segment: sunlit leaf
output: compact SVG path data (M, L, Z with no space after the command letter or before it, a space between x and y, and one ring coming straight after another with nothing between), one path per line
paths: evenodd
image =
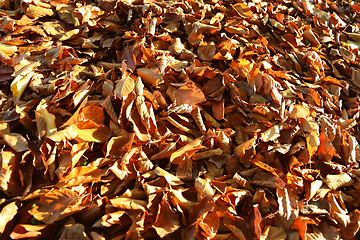
M152 69L146 68L138 68L137 71L138 75L148 84L152 86L156 86L162 83L163 81L163 77L161 74L159 69L157 68L150 68Z
M55 222L68 216L74 214L72 213L79 212L87 206L82 204L82 200L85 196L81 196L77 193L68 189L64 188L65 189L54 189L51 191L40 197L40 201L35 204L32 209L28 212L38 220L45 223L50 224ZM51 207L56 205L56 208Z
M33 70L40 66L40 62L33 62L26 66L24 67L20 70L16 72L14 76L16 76L14 80L12 82L10 88L12 92L15 99L18 101L25 90L25 89L30 81L32 76L34 75L34 71Z
M22 152L26 151L29 147L28 142L21 134L15 133L13 133L3 134L3 138L6 143L17 152Z
M152 224L152 228L154 228L158 235L162 238L169 234L174 232L175 231L180 227L180 223L178 214L172 210L170 204L165 200L167 199L164 199L160 202L158 212L154 223Z
M202 138L197 138L188 144L171 154L170 161L171 162L175 164L178 164L184 156L186 152L190 156L198 150L202 148L201 144L202 140Z
M351 176L346 173L343 173L335 175L329 174L328 174L324 180L323 178L323 180L331 189L336 190L341 187L348 186L352 185L354 181L351 177Z
M15 217L19 210L19 207L21 207L21 204L19 204L15 201L12 202L3 207L0 213L0 216L2 220L0 223L0 236L3 234L6 227L9 222Z
M123 78L119 80L118 81L115 88L114 92L116 96L120 99L123 99L123 97L127 97L128 94L134 89L135 85L135 81L129 76L125 77L127 78Z
M13 231L10 235L11 238L14 239L20 239L33 237L37 237L42 235L42 232L40 232L48 226L46 225L35 225L23 224L20 224L16 225Z

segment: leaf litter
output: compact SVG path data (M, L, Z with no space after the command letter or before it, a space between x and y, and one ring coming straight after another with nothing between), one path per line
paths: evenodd
M0 201L0 239L10 239L209 239L358 239L360 226L360 189L359 100L360 88L359 59L360 37L359 23L360 4L355 1L300 0L294 1L222 1L218 0L166 1L157 0L121 1L111 0L87 1L57 0L17 1L1 1L0 18L0 139L1 144Z

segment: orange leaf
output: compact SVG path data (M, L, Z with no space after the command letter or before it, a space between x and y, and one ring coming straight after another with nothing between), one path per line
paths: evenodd
M42 235L42 230L43 230L49 225L35 225L23 224L20 224L16 225L13 231L10 235L11 238L14 239L32 238L37 237Z
M138 68L137 71L138 74L141 78L143 80L148 84L154 87L164 82L163 77L163 76L158 68Z
M12 220L13 220L17 213L21 204L18 203L20 202L14 201L10 203L3 207L0 213L0 220L1 218L0 225L0 238L3 233L8 223Z
M316 151L317 151L320 144L320 140L319 137L318 132L311 132L306 138L307 147L309 154L310 159Z
M46 193L45 195L41 196L39 202L36 203L33 208L29 210L29 213L38 220L43 222L47 224L51 224L68 216L75 213L80 211L87 206L82 204L82 200L84 199L84 196L81 196L77 193L68 189L64 188L65 189L54 189L51 191Z
M178 214L172 210L170 205L168 201L167 202L167 197L164 197L160 203L155 221L152 225L152 228L154 228L158 235L162 238L175 231L180 227L180 223Z

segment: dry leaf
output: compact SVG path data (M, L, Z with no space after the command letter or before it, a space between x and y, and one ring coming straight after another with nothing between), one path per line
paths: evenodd
M152 228L154 228L157 234L162 238L175 231L180 227L180 223L178 214L172 210L170 204L163 198L164 199L160 202L158 211L157 216L154 223L152 224Z
M30 214L39 221L49 224L53 223L68 216L80 211L86 207L82 202L85 196L81 196L77 193L68 189L64 188L65 189L55 189L51 191L40 197L40 201L35 204L32 209L28 210ZM55 210L52 206L56 206Z
M346 173L343 173L335 175L328 174L324 180L323 178L324 183L326 183L332 190L336 190L341 187L348 186L352 185L354 181L351 177L351 176Z
M6 227L9 222L14 219L14 218L18 212L19 208L22 206L15 201L12 202L3 207L0 213L0 216L2 220L0 223L0 236L3 234Z
M23 152L27 150L28 150L29 146L28 142L21 134L15 133L9 133L3 135L3 138L6 143L17 152Z

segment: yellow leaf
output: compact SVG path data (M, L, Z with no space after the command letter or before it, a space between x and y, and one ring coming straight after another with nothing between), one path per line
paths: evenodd
M320 180L316 180L312 182L311 183L310 187L306 193L306 200L308 201L314 197L314 196L320 188L322 186L323 182Z
M97 124L90 120L78 123L76 126L73 126L73 130L77 133L77 137L80 138L85 141L92 142L103 143L107 141L112 135L112 133L110 129L106 126Z
M13 231L10 235L11 238L14 239L33 238L40 236L42 234L41 230L45 229L48 225L37 225L23 224L20 224L16 225Z
M16 76L12 83L11 82L10 88L12 92L15 99L19 100L22 94L26 88L31 79L31 77L35 74L33 70L40 66L40 62L33 62L27 66L22 68L14 73L13 76Z
M45 16L52 16L54 15L54 11L51 9L46 8L33 5L34 4L30 4L26 9L25 11L25 15L31 18L36 19Z
M80 32L81 32L80 29L73 29L68 31L58 40L62 41L69 40L69 39L73 39L79 36Z
M56 132L57 132L57 128L55 122L55 115L52 114L47 111L47 109L38 109L40 110L35 110L40 114L41 114L46 124L47 131L46 132L46 136L48 136Z
M52 140L56 142L66 140L71 140L76 138L77 137L77 133L74 128L76 128L76 126L75 125L71 125L63 130L56 132L48 136L47 137Z
M16 177L17 162L17 158L14 152L9 150L10 151L2 151L0 154L1 161L0 164L1 173L0 174L0 189L9 195L13 195L11 193L13 189L12 188L14 184L17 184Z
M261 133L261 139L265 142L273 141L273 140L277 139L280 135L280 128L278 124L274 125L272 127L265 131Z
M18 50L16 46L12 46L7 44L4 44L0 43L0 58L4 59L5 60L11 60L11 58L10 57Z
M140 210L145 211L145 208L147 204L147 201L135 199L128 198L122 197L118 197L116 198L110 199L111 204L115 207L120 209L129 210Z
M320 139L318 133L319 132L311 132L306 138L307 147L309 154L310 159L316 151L317 151L320 144Z

